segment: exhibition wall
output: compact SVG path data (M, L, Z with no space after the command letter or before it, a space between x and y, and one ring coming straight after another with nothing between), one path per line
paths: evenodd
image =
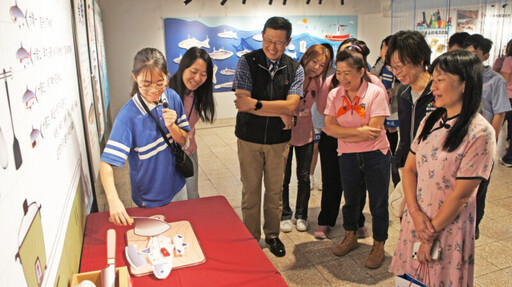
M261 19L266 19L275 15L287 17L327 16L331 15L340 16L357 16L357 37L366 41L371 51L369 62L374 63L378 55L381 40L391 32L391 20L385 7L381 7L384 1L378 0L357 1L353 0L345 0L342 6L339 1L325 1L321 4L314 0L308 5L302 0L289 0L286 5L282 5L282 1L276 1L271 5L266 1L247 0L244 6L241 0L228 0L224 6L219 5L221 1L195 0L185 6L182 0L103 0L99 2L102 8L107 59L111 97L112 117L115 117L124 104L129 100L131 88L131 78L130 74L133 58L137 51L145 47L154 47L165 53L166 49L164 30L164 18L195 18L218 17L244 17L245 21L258 23L260 31L263 27ZM232 93L223 93L214 97L217 104L217 118L230 118L235 116L236 110L233 103L234 97ZM213 53L213 47L207 50ZM176 50L183 50L177 46Z
M0 2L0 78L1 85L0 92L0 230L2 230L0 260L0 286L68 286L71 275L78 271L86 215L93 207L93 196L98 174L101 145L109 130L108 111L108 81L101 36L101 12L95 0L9 0Z

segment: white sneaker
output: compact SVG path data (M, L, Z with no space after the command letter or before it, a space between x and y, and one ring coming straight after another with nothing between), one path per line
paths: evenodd
M310 176L310 190L314 190L314 175L310 175L309 178Z
M296 223L296 227L297 231L298 231L302 232L307 231L308 227L308 222L306 220L302 219L298 219Z
M289 220L282 220L280 223L280 228L281 232L288 233L292 231L293 224L292 220L288 219Z

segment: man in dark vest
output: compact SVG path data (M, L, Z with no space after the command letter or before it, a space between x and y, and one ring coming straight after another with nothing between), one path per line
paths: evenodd
M265 236L265 241L269 246L271 252L279 258L285 255L285 248L279 237L282 206L282 186L288 150L288 143L291 137L292 116L299 101L302 97L304 74L302 67L294 60L283 53L290 42L292 27L290 22L282 17L271 17L265 24L262 34L263 41L262 48L242 56L238 63L233 85L236 97L235 105L238 110L235 133L238 139L238 154L240 165L241 180L243 185L242 196L242 215L244 223L255 239L259 242L261 235L261 186L263 175L265 188L263 207L264 217L263 229Z

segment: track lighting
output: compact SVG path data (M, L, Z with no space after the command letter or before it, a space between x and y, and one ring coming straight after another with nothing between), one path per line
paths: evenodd
M187 5L191 2L193 1L191 0L185 0L184 3L186 5Z
M283 0L283 5L286 5L287 1L288 0Z
M227 0L222 0L220 4L223 6L226 4Z
M321 5L322 4L322 0L319 0L319 5Z
M344 5L344 0L341 0L341 5Z
M242 4L245 5L246 4L246 0L242 0Z
M269 5L272 5L273 1L274 0L269 0Z
M311 0L306 0L306 4L309 5Z

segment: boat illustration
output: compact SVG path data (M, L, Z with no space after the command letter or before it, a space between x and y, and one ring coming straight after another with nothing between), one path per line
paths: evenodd
M237 33L231 30L229 31L223 30L225 31L217 34L219 38L220 37L223 38L227 38L238 39L237 34Z
M211 58L217 60L223 60L228 58L232 56L233 54L233 52L221 48L218 50L217 51L214 47L214 51L210 53L209 53Z
M233 84L233 82L227 82L217 85L214 86L214 89L227 88L232 88Z
M194 37L190 38L190 37L178 43L178 47L182 48L187 50L192 47L196 47L201 48L201 47L210 48L208 35L205 40L201 42L202 41L199 41L195 38Z
M180 52L180 56L174 59L173 60L174 63L179 64L182 58L182 54Z
M249 51L251 50L245 49L244 50L236 52L236 54L239 58L240 57L252 51Z
M32 107L38 100L35 93L29 89L28 90L28 86L27 89L24 94L22 98L22 100L26 107L26 109L31 109Z
M228 68L227 67L219 72L223 75L234 75L236 71Z
M333 41L343 41L349 38L350 37L350 33L347 33L343 34L344 30L344 27L346 27L346 25L336 24L337 28L336 29L336 33L334 34L327 34L325 35L325 39Z
M287 55L291 57L292 58L296 59L297 57L297 53L295 52L291 52L287 51L286 54Z
M288 46L288 50L290 51L294 51L295 50L295 46L294 45L290 43Z
M252 39L256 41L261 42L263 41L262 34L260 33L258 33L254 35L253 34Z

